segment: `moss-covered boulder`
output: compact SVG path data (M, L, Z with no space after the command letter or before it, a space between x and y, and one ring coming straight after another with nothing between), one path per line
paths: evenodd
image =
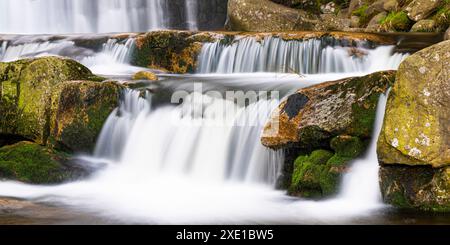
M436 169L429 166L416 167L406 166L382 166L380 170L380 179L382 195L385 202L400 208L409 209L417 209L425 211L442 212L450 212L450 167L440 168Z
M51 104L51 96L54 86L64 81L81 79L86 80L97 80L101 79L92 74L90 70L73 60L54 57L44 57L46 58L29 59L8 63L0 63L0 92L1 102L0 111L5 112L5 117L0 117L0 134L6 134L19 135L42 144L46 144L49 134L49 115Z
M90 81L68 81L59 84L53 89L52 98L52 104L50 116L50 133L49 142L57 148L69 151L90 153L94 149L97 138L105 122L113 110L119 105L120 87L116 82L105 82L101 83Z
M286 149L290 155L298 154L294 164L287 162L283 174L284 179L280 181L285 188L289 188L289 193L298 196L320 198L329 197L337 192L343 175L347 172L350 162L364 152L371 138L379 97L389 86L394 80L395 72L390 71L376 73L363 77L357 77L324 83L307 88L301 89L284 101L274 113L265 128L262 137L262 142L265 146L276 149ZM318 158L318 154L326 157ZM291 159L292 155L286 158Z
M109 115L119 105L120 85L110 82L99 82L104 79L92 74L90 70L73 60L54 57L22 60L10 63L0 63L1 86L0 123L0 137L5 139L12 138L28 139L42 145L49 145L68 152L89 152L93 149L96 139Z
M231 30L236 31L282 31L305 30L312 30L318 22L318 17L315 15L303 10L286 7L268 0L228 0L228 14L229 22L228 24Z
M401 64L397 74L396 82L390 94L387 105L385 120L378 144L378 155L381 163L386 164L429 165L437 168L450 165L450 112L447 108L450 108L450 41L445 41L421 51L409 57Z
M382 169L380 173L380 183L385 202L403 208L414 208L432 211L450 211L450 180L449 176L450 156L450 113L448 109L450 105L450 41L445 41L421 51L411 56L402 63L399 69L396 82L389 96L384 123L378 142L378 156Z
M372 129L375 118L377 104L380 94L386 92L389 85L394 81L395 71L387 71L374 73L367 76L348 78L337 81L328 82L299 90L280 105L278 109L273 114L266 126L262 136L262 142L265 146L277 149L294 145L304 148L315 148L323 146L329 146L329 141L334 137L340 135L348 135L366 139L371 137Z
M422 20L430 16L436 9L444 4L444 0L413 0L407 5L405 9L409 18L414 21L417 21Z
M0 178L2 179L15 180L27 183L40 184L49 184L60 183L65 181L72 180L83 175L84 171L81 169L69 164L68 155L57 152L49 148L30 142L19 142L19 143L0 148Z
M191 73L195 71L197 66L198 56L204 42L211 42L215 40L214 35L206 32L199 33L184 31L155 31L136 37L136 50L132 53L131 62L134 65L176 73Z

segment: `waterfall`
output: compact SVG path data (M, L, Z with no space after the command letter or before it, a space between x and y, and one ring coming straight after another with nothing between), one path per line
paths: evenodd
M45 41L37 39L23 43L15 44L12 41L9 45L7 41L2 42L0 56L0 61L5 62L13 61L24 58L40 57L45 56L57 56L68 57L76 60L89 68L95 73L109 75L129 75L143 69L129 65L129 58L135 44L135 40L131 38L120 40L112 38L107 40L103 45L102 49L97 52L93 50L76 46L72 36L56 41Z
M304 41L292 40L294 41L286 41L280 38L274 37L266 37L262 40L252 37L246 37L229 44L224 44L220 41L205 44L203 47L199 57L199 73L270 72L310 74L363 72L365 73L383 70L396 69L397 64L407 56L403 54L392 54L394 46L383 46L373 49L364 48L362 44L358 47L329 46L323 39L312 39Z
M197 5L197 0L185 0L185 5L186 13L188 28L190 30L198 30L197 22L197 10L198 12Z
M97 33L120 32L140 32L158 29L164 29L170 26L169 20L171 16L178 13L170 13L169 8L172 1L168 0L55 0L2 0L0 3L0 33L29 34L56 33ZM193 29L197 29L196 15L197 1L186 0L185 8L186 8L188 26Z

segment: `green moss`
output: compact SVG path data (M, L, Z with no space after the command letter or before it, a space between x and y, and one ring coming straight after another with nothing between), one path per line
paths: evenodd
M400 11L398 12L392 12L387 15L386 18L382 19L380 23L381 23L381 27L386 31L409 31L412 25L412 22L408 17L407 13L404 11Z
M289 191L292 194L300 195L306 197L319 197L322 193L322 189L320 184L321 180L322 173L326 170L326 164L328 160L333 156L332 152L324 150L317 150L312 152L309 156L299 156L296 160L294 164L294 169L293 173L291 186Z
M132 52L131 63L138 66L164 70L176 73L187 73L195 71L197 64L197 59L202 47L202 42L209 39L203 35L194 35L190 32L176 31L159 31L149 33L143 36L138 37L136 41L136 49Z
M367 4L365 4L363 5L352 12L353 17L354 16L358 16L359 18L359 22L360 26L364 26L368 24L370 20L371 16L367 14L367 12L369 5Z
M42 57L44 58L26 59L9 63L2 63L2 92L1 96L3 101L8 100L10 101L15 100L16 114L15 123L10 125L15 129L6 129L6 132L2 128L2 133L11 133L11 131L45 145L49 135L49 122L51 102L50 96L54 87L61 82L69 80L90 80L101 81L105 79L97 76L96 76L87 68L73 60L54 57ZM8 107L12 108L12 105L6 103Z
M343 135L344 136L338 136L332 139L330 144L332 149L335 151L337 156L346 157L352 159L350 158L355 158L359 156L364 150L366 146L358 137L355 137Z
M58 153L48 148L29 142L21 142L14 145L0 148L0 177L4 178L17 180L23 182L41 184L58 183L68 179L72 175L66 170L68 170L61 162L67 161L67 155L62 153Z
M449 27L450 23L450 3L447 3L447 5L440 8L438 10L434 16L433 15L433 20L435 20L437 26L444 30L445 30Z

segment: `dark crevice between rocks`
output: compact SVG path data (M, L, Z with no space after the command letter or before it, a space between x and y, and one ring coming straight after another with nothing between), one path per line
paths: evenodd
M27 141L31 142L32 141L24 137L19 135L9 134L0 134L0 148L4 146L11 145L18 143L18 142Z

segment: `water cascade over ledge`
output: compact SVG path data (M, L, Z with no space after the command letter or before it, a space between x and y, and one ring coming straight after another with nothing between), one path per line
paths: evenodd
M119 107L108 117L98 140L93 156L79 156L83 161L99 169L93 176L76 182L53 186L35 186L9 181L0 183L0 195L34 200L92 214L122 223L167 224L280 224L315 224L344 223L356 217L366 217L383 207L380 200L377 174L378 164L374 139L364 159L355 160L349 173L345 176L340 194L333 199L325 201L309 201L288 197L284 191L275 190L275 186L284 162L284 153L263 147L260 141L262 130L271 113L285 97L300 88L352 76L361 76L374 71L397 68L406 55L393 53L393 46L382 46L372 49L362 45L356 50L340 45L326 45L317 39L306 41L286 41L276 38L267 38L261 43L251 38L245 38L228 46L216 43L205 44L199 58L199 74L187 75L161 75L163 87L169 91L185 91L189 93L176 103L155 103L154 95L148 92L124 89ZM0 46L0 60L13 60L23 57L35 57L45 55L59 55L75 58L97 73L105 74L120 71L130 74L129 57L134 44L134 38L124 39L109 38L98 50L87 50L76 45L73 39L68 38L57 41L26 43L3 42ZM240 105L233 101L219 97L227 91L267 91L280 93L279 98L265 97ZM373 139L377 138L382 122L386 96L380 97ZM196 93L195 86L201 84L205 89Z
M355 72L371 72L394 69L407 55L398 53L392 54L395 46L382 46L371 49L367 47L367 43L363 42L359 42L357 46L345 47L337 40L333 40L333 43L326 39L311 39L303 41L295 40L286 41L277 37L266 37L261 40L254 37L245 37L229 44L225 44L221 41L205 44L202 49L199 59L198 73L221 73L270 72L312 74Z

